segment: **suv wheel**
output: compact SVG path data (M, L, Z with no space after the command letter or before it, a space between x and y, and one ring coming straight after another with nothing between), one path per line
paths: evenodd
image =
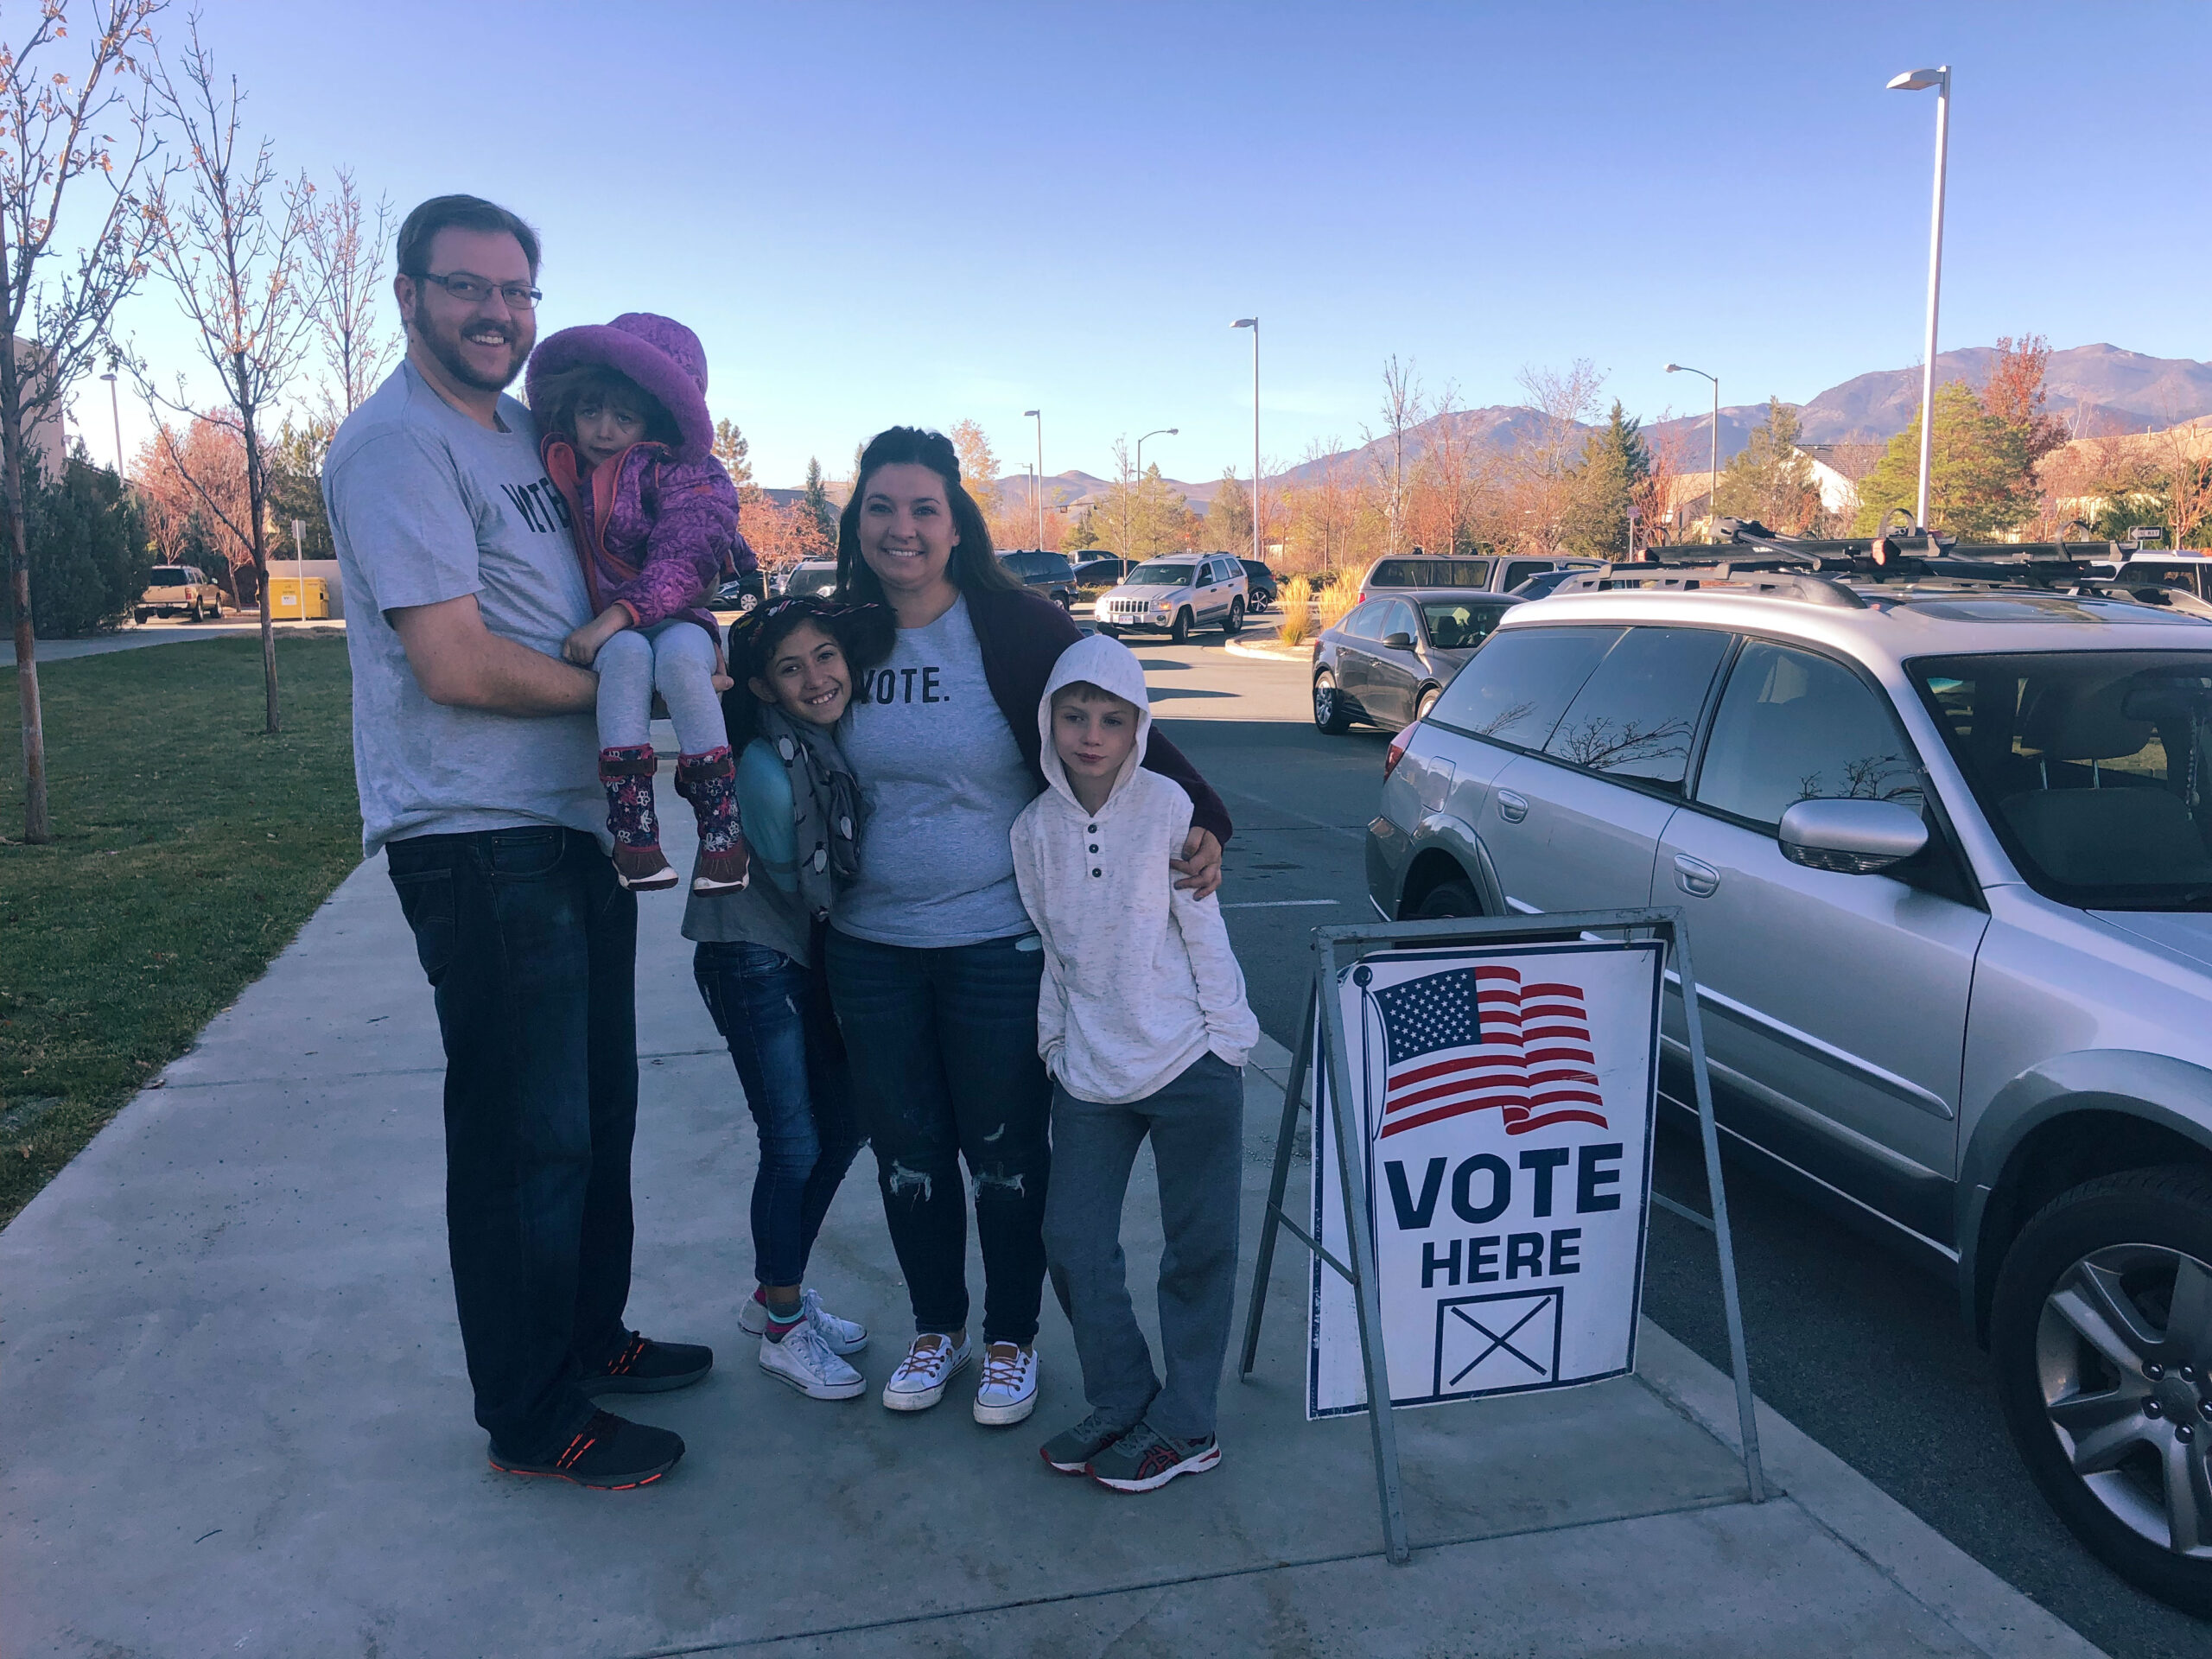
M203 620L203 612L199 601L195 598L189 605L187 613L187 620L195 625Z
M2087 1182L2057 1197L2029 1222L2005 1256L1992 1306L1992 1356L2007 1424L2031 1476L2062 1521L2103 1561L2144 1590L2201 1617L2212 1616L2212 1178L2198 1169L2174 1167L2126 1172Z
M1064 612L1072 612L1072 594L1070 590L1064 588L1056 592L1053 596Z
M150 613L146 607L136 607L133 613L136 623L143 625L148 621Z
M1316 676L1313 684L1313 705L1314 723L1320 731L1331 734L1341 734L1349 730L1351 724L1332 671L1324 669Z
M1481 906L1471 886L1464 880L1453 879L1439 884L1426 894L1412 919L1433 919L1479 917L1482 913Z
M1440 689L1434 687L1428 687L1421 693L1416 703L1414 719L1416 723L1427 718L1440 697Z
M1229 611L1222 626L1224 639L1234 638L1240 632L1243 621L1245 607L1244 601L1241 597L1232 600Z
M1171 642L1179 645L1187 642L1192 629L1192 620L1191 612L1186 608L1178 612L1170 628L1169 635Z

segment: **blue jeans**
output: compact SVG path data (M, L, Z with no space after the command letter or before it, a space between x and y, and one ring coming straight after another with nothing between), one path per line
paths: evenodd
M433 991L447 1061L444 1090L448 1242L455 1299L477 1419L503 1453L527 1458L566 1443L594 1409L579 1387L580 1372L601 1367L623 1343L633 1236L629 1166L638 1106L634 1006L635 901L591 835L543 826L401 839L386 845L388 868Z
M969 1304L965 1278L967 1198L959 1171L963 1159L972 1179L977 1232L985 1272L983 1339L1030 1344L1038 1328L1046 1266L1041 1227L1050 1162L1050 1082L1037 1051L1037 1009L1043 959L1035 936L932 949L890 946L855 938L831 928L826 954L831 990L842 1027L852 1037L851 1068L862 1122L876 1154L879 1185L894 1249L907 1282L918 1333L948 1333L966 1328Z
M700 942L695 952L694 975L709 1014L726 1039L760 1136L760 1163L750 1198L756 1279L762 1286L799 1286L823 1220L861 1144L844 1050L817 976L778 950L750 943Z

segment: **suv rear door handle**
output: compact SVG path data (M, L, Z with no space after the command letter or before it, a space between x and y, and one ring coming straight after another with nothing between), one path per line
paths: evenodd
M1529 803L1525 798L1512 791L1501 789L1497 791L1497 799L1499 814L1506 822L1518 823L1527 816Z
M1710 866L1688 855L1677 854L1674 861L1676 884L1684 892L1693 896L1709 896L1716 891L1720 882L1720 874Z

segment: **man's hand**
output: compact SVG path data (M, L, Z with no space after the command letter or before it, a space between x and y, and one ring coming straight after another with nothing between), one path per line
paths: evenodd
M588 622L574 631L563 642L562 653L566 661L580 668L590 668L599 652L608 639L630 626L630 613L621 606L612 606Z
M435 703L526 717L589 712L596 706L597 677L486 628L474 594L430 605L395 608L386 613L407 654L410 666L426 696Z
M1216 892L1221 883L1223 848L1212 832L1194 825L1185 840L1182 858L1171 861L1171 868L1184 877L1175 883L1178 889L1187 891L1200 899Z

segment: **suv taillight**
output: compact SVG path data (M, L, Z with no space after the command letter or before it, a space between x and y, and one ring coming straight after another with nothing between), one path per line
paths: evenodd
M1402 729L1393 738L1387 749L1382 776L1386 781L1403 757L1419 722L1417 721Z

